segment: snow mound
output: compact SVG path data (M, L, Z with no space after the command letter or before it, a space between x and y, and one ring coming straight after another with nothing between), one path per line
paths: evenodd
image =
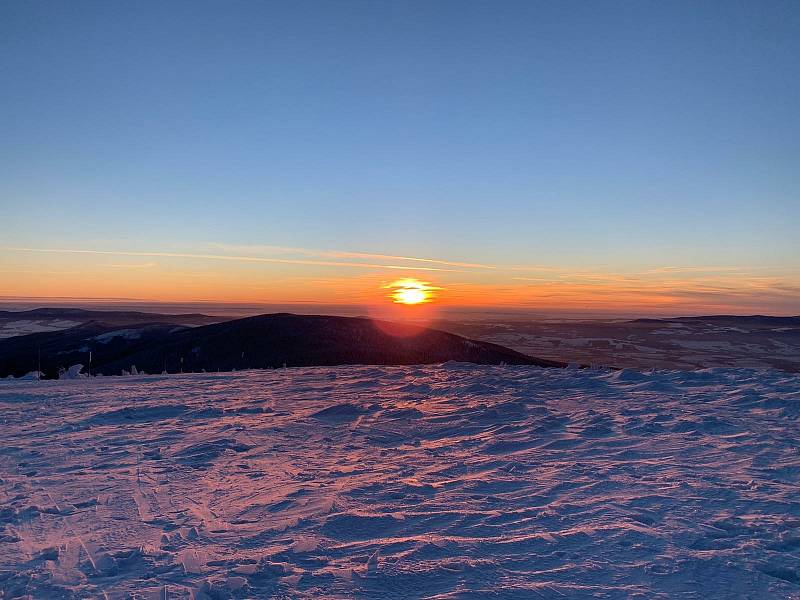
M37 371L32 371L18 378L20 380L39 380L44 377L44 373Z
M77 364L72 366L65 370L60 371L58 378L61 380L77 379L87 377L89 375L81 373L83 366L82 364Z

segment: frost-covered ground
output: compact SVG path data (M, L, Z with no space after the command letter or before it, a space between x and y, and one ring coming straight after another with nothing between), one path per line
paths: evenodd
M199 598L798 598L800 593L800 377L776 371L718 370L649 373L449 365L413 368L346 367L61 381L0 382L0 597Z

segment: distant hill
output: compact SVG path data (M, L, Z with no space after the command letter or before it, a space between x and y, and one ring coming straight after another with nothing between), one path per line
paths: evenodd
M226 318L201 314L162 314L132 311L91 310L75 308L38 308L24 311L0 311L0 339L21 335L62 330L93 321L116 326L128 326L155 323L167 323L192 326L204 325L222 321Z
M777 316L755 315L710 315L708 316L696 316L669 318L643 318L630 321L634 323L705 323L730 326L767 327L800 327L800 316Z
M79 363L87 365L90 350L92 354L92 372L113 375L133 367L151 373L187 371L227 371L235 369L358 364L391 365L422 364L456 361L490 364L530 365L564 367L565 363L534 358L496 344L471 340L457 335L412 325L383 322L362 318L298 315L282 313L251 317L195 327L153 322L121 327L117 319L112 323L93 321L60 331L30 334L0 340L0 377L19 376L36 369L39 359L46 377L55 377L59 368Z
M471 338L500 344L529 355L581 364L603 365L639 369L700 369L713 367L763 369L771 368L800 373L800 317L795 316L731 315L640 319L629 321L603 319L597 320L486 320L450 321L437 324L439 328Z

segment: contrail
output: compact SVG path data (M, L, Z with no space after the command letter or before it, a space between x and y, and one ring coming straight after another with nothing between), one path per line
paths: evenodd
M319 250L304 248L263 245L235 245L220 243L215 243L211 245L229 252L261 252L269 254L276 253L290 254L289 253L328 258L336 258L341 259L352 258L374 260L407 261L434 264L450 267L458 267L474 269L498 269L497 265L478 263L453 261L440 259L412 257L399 255L390 255L375 253L340 250Z
M62 254L74 254L141 257L184 258L190 259L281 264L291 264L298 265L374 269L385 269L419 271L458 272L458 270L434 267L391 265L384 264L298 259L287 259L260 257L168 252L118 251L103 250L69 249L32 248L22 247L1 247L0 249L7 251Z

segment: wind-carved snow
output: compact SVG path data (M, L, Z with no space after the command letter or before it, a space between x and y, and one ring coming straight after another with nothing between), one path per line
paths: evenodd
M615 372L446 364L441 366L392 368L352 367L51 381L0 381L0 415L4 439L0 453L0 588L8 599L27 594L37 597L268 598L788 598L800 595L800 376L773 371Z

